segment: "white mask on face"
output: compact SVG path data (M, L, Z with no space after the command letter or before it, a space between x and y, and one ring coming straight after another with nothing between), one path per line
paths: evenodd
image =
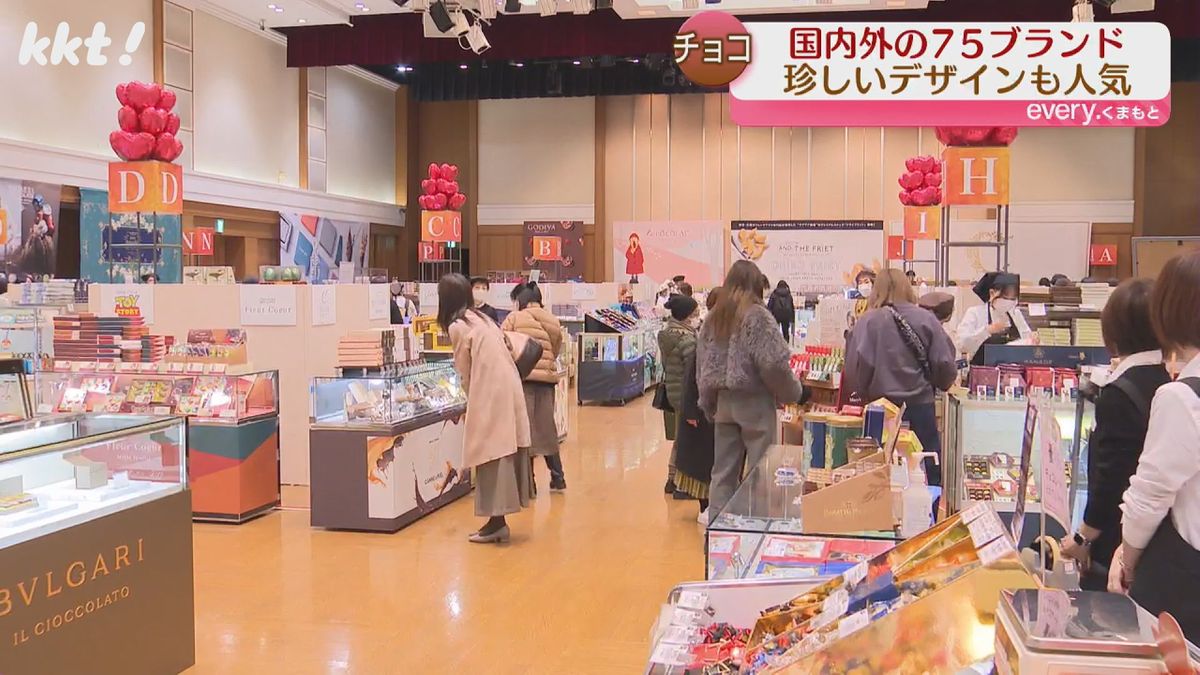
M993 301L992 305L994 310L1002 314L1006 314L1011 310L1017 307L1017 300L1008 298L999 297Z
M869 283L862 283L857 286L857 289L861 296L865 297L869 297L873 290L873 284Z
M480 306L486 302L488 291L485 289L479 288L475 288L472 292L474 302L476 306Z

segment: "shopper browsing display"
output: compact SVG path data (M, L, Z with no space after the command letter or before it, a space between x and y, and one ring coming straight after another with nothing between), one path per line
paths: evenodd
M786 281L781 279L768 299L767 308L779 325L784 338L790 342L795 318L795 306L790 288Z
M773 318L762 303L766 279L754 263L741 259L732 265L726 277L721 296L702 327L697 345L699 403L706 416L715 422L715 442L714 465L710 490L710 513L719 513L739 485L745 466L755 466L775 439L776 405L800 401L804 391L789 367L790 351Z
M499 324L499 318L498 313L494 307L487 303L487 300L490 289L490 284L486 277L473 277L471 281L472 297L474 305L481 313L491 318L493 322Z
M531 489L531 478L528 448L531 443L530 426L520 377L503 333L493 320L475 306L472 297L472 283L461 274L447 274L438 283L438 325L449 335L453 349L453 360L468 398L462 463L473 470L475 481L475 514L489 519L480 529L469 536L472 543L492 543L508 541L511 533L504 517L528 506Z
M390 323L394 325L411 323L413 319L417 314L417 309L415 303L402 293L403 285L398 281L392 281L389 287L391 296L390 311Z
M515 309L507 315L501 329L523 334L538 342L542 348L541 358L522 384L529 421L532 443L529 447L530 456L543 456L551 476L550 491L562 491L566 489L565 476L559 451L559 439L554 417L555 387L559 380L557 360L562 351L562 328L558 319L542 306L543 298L537 283L533 281L516 285L511 293ZM536 481L532 486L536 497Z
M1119 363L1100 383L1101 389L1095 404L1095 427L1088 441L1088 466L1086 510L1079 531L1062 538L1063 553L1079 562L1082 570L1081 585L1085 590L1104 590L1113 554L1121 540L1120 507L1122 495L1129 486L1145 442L1151 403L1158 388L1171 380L1162 362L1162 352L1150 318L1150 305L1153 283L1143 278L1124 282L1113 292L1102 313L1101 324L1105 345Z
M956 356L953 344L934 314L918 305L915 290L900 269L884 269L878 276L868 303L869 310L858 319L848 338L842 386L851 386L866 402L885 397L897 405L907 404L904 415L926 452L942 454L934 402L936 390L948 390L957 378ZM941 485L941 465L925 459L925 471L929 486Z
M1167 262L1157 278L1151 302L1150 318L1165 353L1183 365L1178 380L1161 386L1154 395L1144 449L1122 502L1122 540L1110 569L1109 586L1111 591L1128 592L1136 602L1153 614L1168 611L1176 618L1190 642L1200 642L1200 310L1200 251L1175 256Z
M666 439L671 442L676 439L678 417L677 413L681 408L682 391L685 363L689 358L693 360L696 346L696 322L698 302L689 297L676 294L667 300L667 306L670 316L657 336L660 360L663 366L663 383L669 408L662 411ZM668 465L668 476L664 491L671 494L676 491L675 472L675 452L673 448Z
M709 500L710 484L714 461L714 428L699 407L699 392L697 380L696 355L694 347L682 362L682 375L679 406L675 411L679 422L672 451L675 468L675 480L679 490L700 501L699 523L707 524L709 519ZM710 291L706 299L706 307L710 312L720 298L722 289L718 287ZM699 325L699 313L697 309L689 318L693 325Z
M846 292L849 299L865 299L870 297L877 276L875 272L869 269L862 269L855 275L855 287Z
M984 344L997 345L1008 344L1018 340L1020 336L1007 313L1018 308L1019 277L1011 274L991 272L982 276L972 290L985 303L966 310L957 328L957 342L968 357L972 365L984 365Z

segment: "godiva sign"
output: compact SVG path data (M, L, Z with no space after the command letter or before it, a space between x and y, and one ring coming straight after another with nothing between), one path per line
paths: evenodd
M119 673L123 675L177 673L194 663L194 632L190 493L185 491L0 551L0 674L63 672ZM98 649L80 649L88 645L104 645Z

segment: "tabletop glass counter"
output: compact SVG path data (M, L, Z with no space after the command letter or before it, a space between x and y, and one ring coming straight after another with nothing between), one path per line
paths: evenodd
M363 428L404 424L446 413L460 411L466 405L466 394L461 385L458 374L450 362L439 362L405 368L387 376L343 377L318 377L313 380L311 421L314 427L329 428Z

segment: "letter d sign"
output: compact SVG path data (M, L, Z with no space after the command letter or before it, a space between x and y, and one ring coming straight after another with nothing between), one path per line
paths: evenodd
M109 164L109 210L113 213L131 213L135 212L177 214L182 214L182 168L177 164L155 161L119 162Z

